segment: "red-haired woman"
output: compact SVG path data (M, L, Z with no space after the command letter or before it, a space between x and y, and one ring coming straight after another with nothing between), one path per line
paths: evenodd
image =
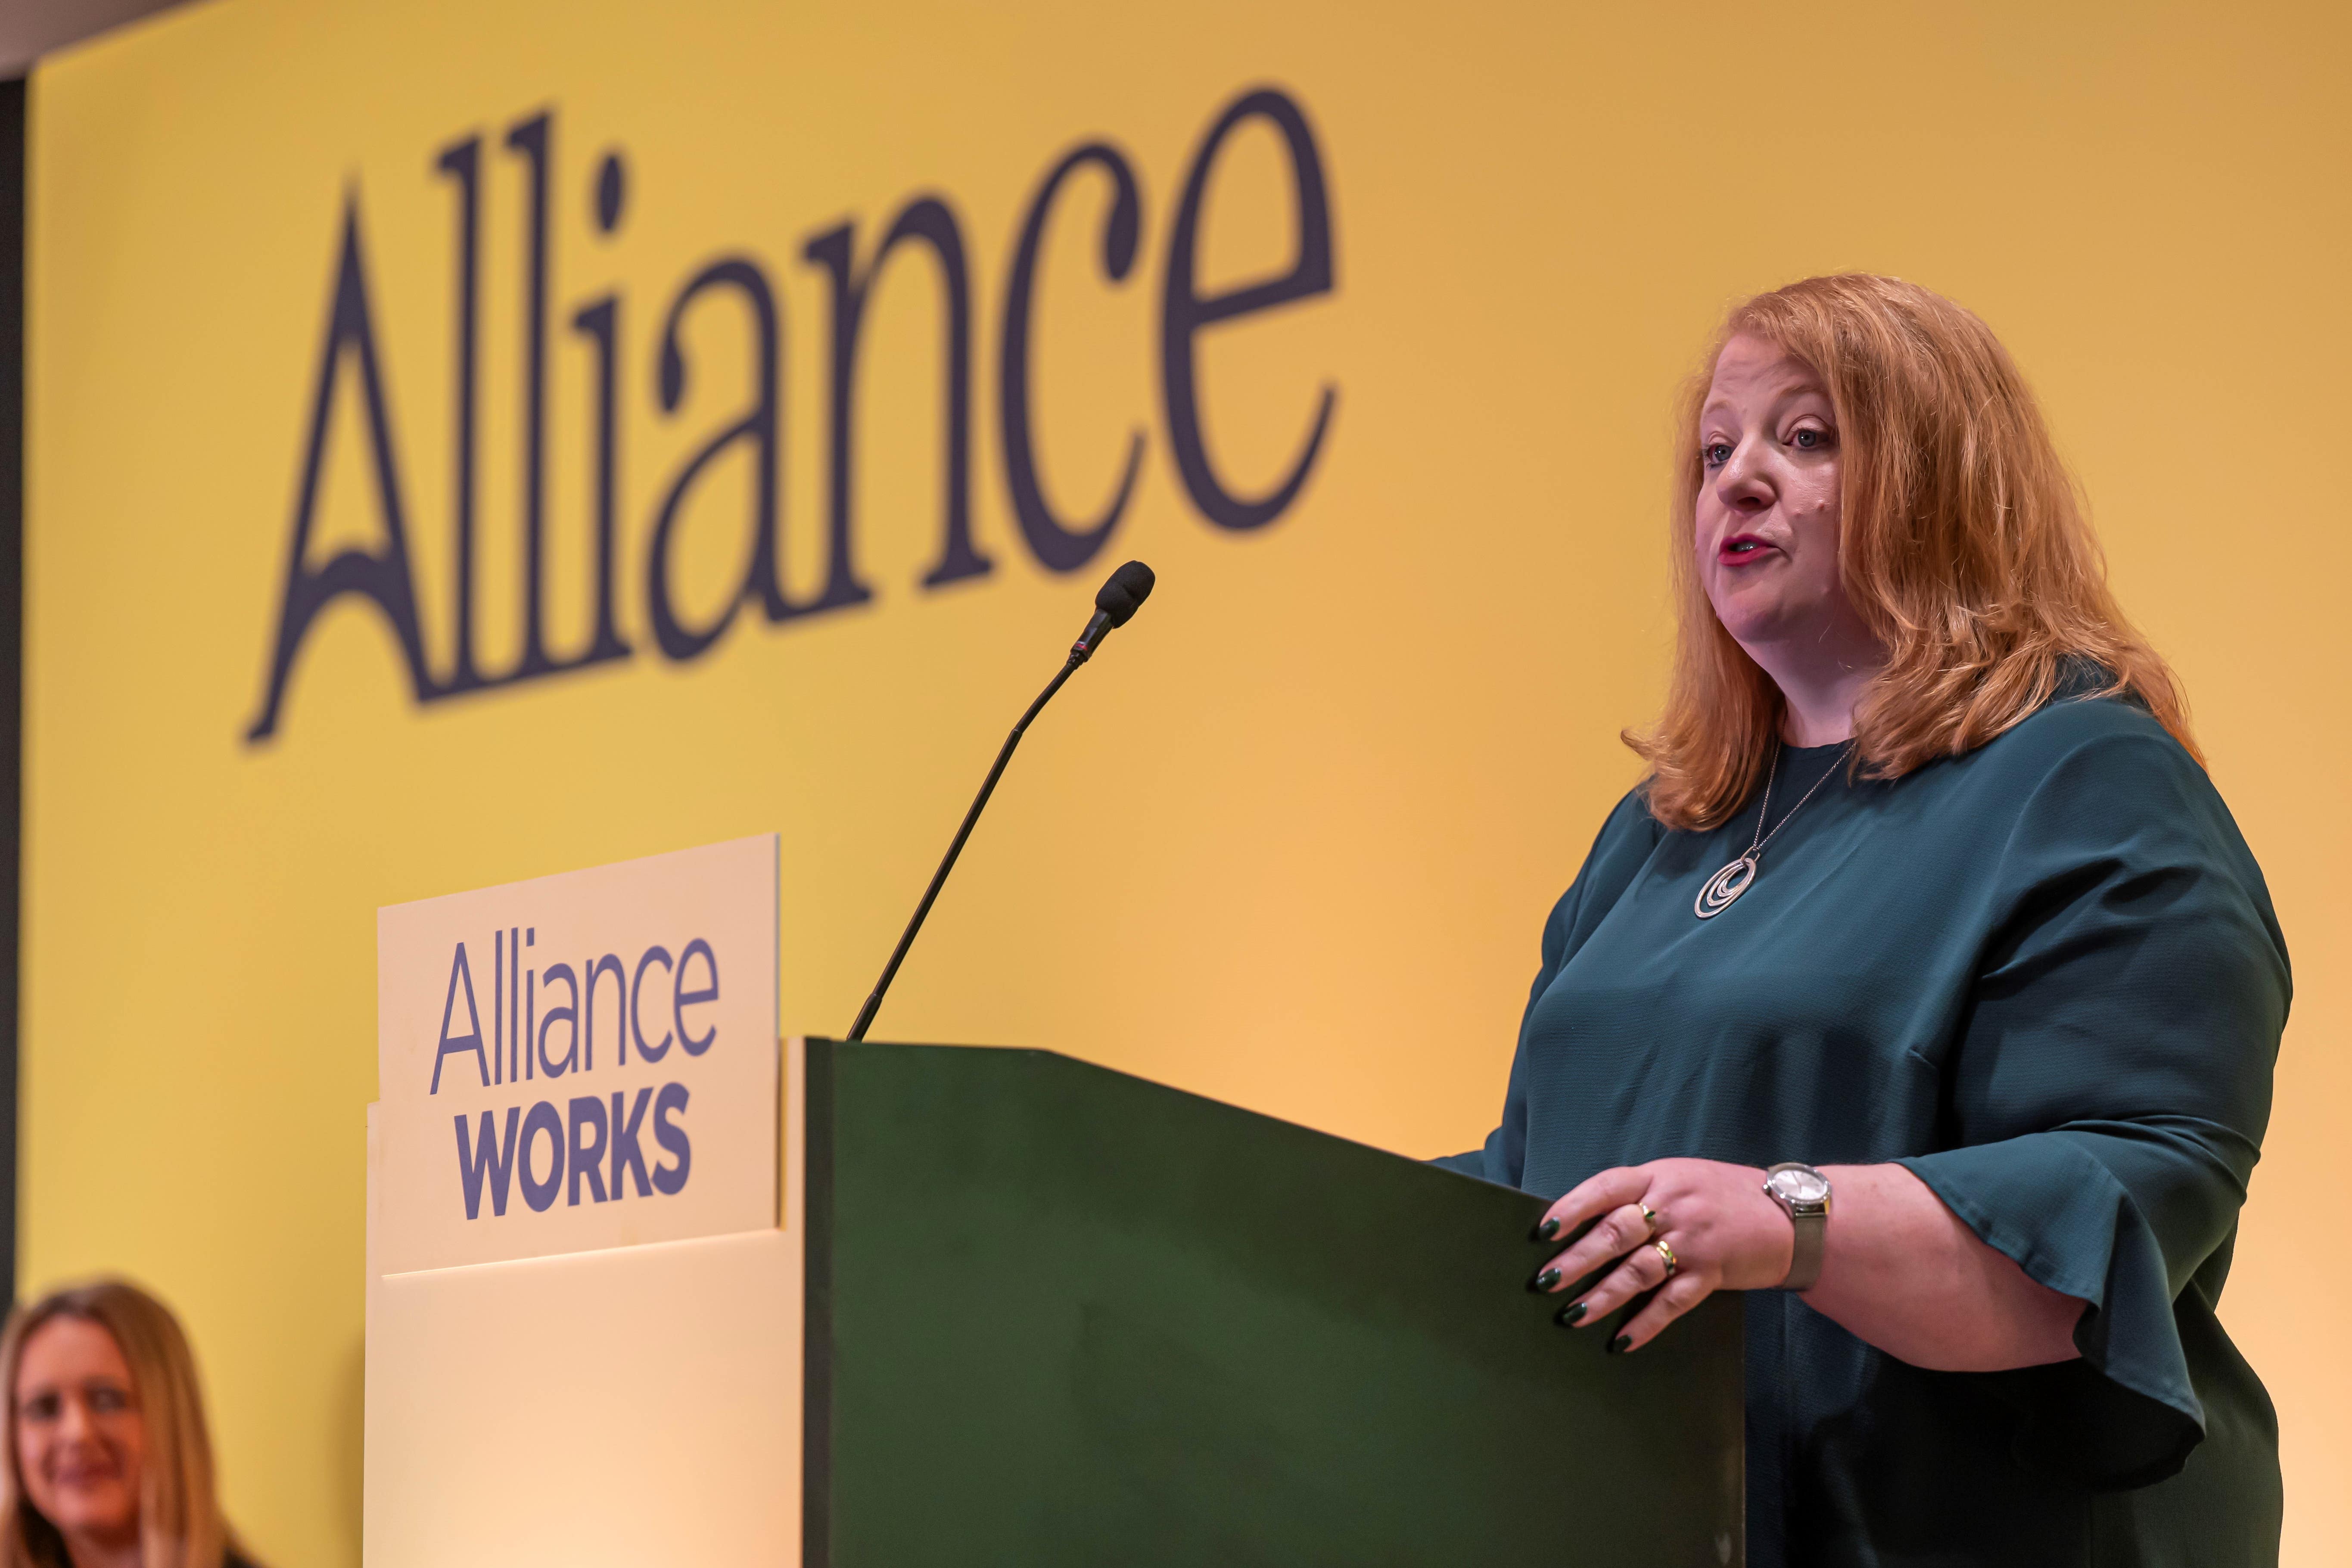
M1841 275L1793 284L1734 310L1684 411L1673 529L1682 626L1667 711L1635 745L1650 774L1615 810L1548 925L1499 1131L1453 1167L1550 1195L1536 1288L1563 1294L1562 1323L1588 1329L1648 1295L1609 1330L1611 1350L1634 1353L1713 1289L1747 1289L1750 1564L2137 1564L2275 1562L2281 1500L2274 1415L2214 1315L2262 1133L2290 989L2287 956L2260 871L2200 763L2173 678L2114 603L2076 495L2021 374L1979 319L1930 291L1885 278Z
M157 1300L125 1282L102 1281L52 1293L13 1312L0 1339L0 1381L10 1399L0 1491L0 1568L251 1568L222 1515L216 1498L211 1451L192 1353L174 1316Z

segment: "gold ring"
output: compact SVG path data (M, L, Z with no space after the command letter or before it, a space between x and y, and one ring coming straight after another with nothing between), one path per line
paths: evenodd
M1664 1229L1660 1215L1644 1203L1637 1203L1636 1206L1643 1215L1653 1238Z
M1662 1239L1654 1239L1649 1245L1658 1253L1664 1264L1666 1280L1674 1278L1678 1269L1678 1262L1673 1250L1668 1244Z

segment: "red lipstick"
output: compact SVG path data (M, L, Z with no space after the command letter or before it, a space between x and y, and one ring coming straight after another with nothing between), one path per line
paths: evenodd
M1739 533L1727 537L1719 543L1717 553L1717 561L1721 565L1735 567L1753 564L1779 552L1771 543L1760 536L1750 533Z

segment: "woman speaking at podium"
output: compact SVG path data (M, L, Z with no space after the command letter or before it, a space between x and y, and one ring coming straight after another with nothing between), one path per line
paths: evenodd
M1549 1195L1537 1288L1559 1293L1566 1326L1608 1325L1611 1350L1634 1354L1714 1289L1747 1297L1750 1563L2233 1564L2276 1561L2281 1500L2274 1418L2266 1393L2214 1315L2263 1131L2290 988L2287 957L2261 873L2200 763L2173 676L2115 605L2076 494L2021 374L1980 320L1928 290L1885 278L1841 275L1796 283L1735 310L1681 420L1673 521L1681 629L1666 712L1635 745L1650 773L1613 812L1548 923L1499 1130L1451 1166Z

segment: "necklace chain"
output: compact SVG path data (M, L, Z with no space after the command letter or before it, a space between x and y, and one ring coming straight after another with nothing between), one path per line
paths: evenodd
M1777 779L1777 767L1783 747L1776 745L1761 802L1756 831L1747 850L1723 868L1704 886L1694 903L1695 911L1700 920L1710 919L1728 907L1752 885L1759 871L1761 851L1814 795L1846 759L1855 742L1850 741L1834 763L1822 774L1768 835L1765 829L1772 787Z
M1768 777L1755 837L1744 858L1759 860L1762 848L1781 831L1845 760L1853 746L1851 740L1836 761L1813 784L1769 835L1764 832L1764 823L1768 819L1770 791L1777 775L1777 764L1783 748L1777 746Z

